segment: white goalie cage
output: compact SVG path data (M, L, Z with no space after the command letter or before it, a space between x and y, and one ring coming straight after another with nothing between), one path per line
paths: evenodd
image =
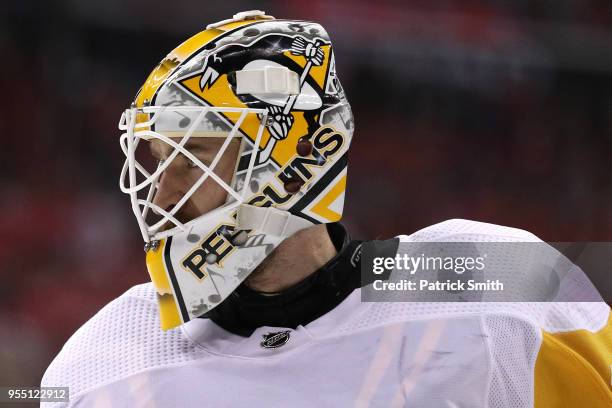
M267 109L196 106L146 106L141 108L132 107L123 112L119 124L119 129L124 131L120 137L120 144L126 159L121 171L119 183L121 191L130 196L132 209L136 217L144 241L148 243L190 230L190 226L198 219L205 216L214 217L220 212L231 211L247 199L248 189L268 115ZM159 185L160 177L178 156L190 161L191 166L197 166L202 173L181 198L170 209L162 208L153 202ZM178 219L177 214L208 178L212 180L228 194L223 205L187 221ZM215 138L224 140L209 164L205 163L186 147L190 139ZM231 142L238 137L240 142L231 182L229 184L215 173L215 169ZM238 184L236 176L240 159L244 155L247 144L251 144L241 130L241 126L248 124L254 129L255 138L249 157L244 179ZM153 141L159 141L171 148L168 156L156 163L149 150L149 144ZM147 221L153 213L159 220Z

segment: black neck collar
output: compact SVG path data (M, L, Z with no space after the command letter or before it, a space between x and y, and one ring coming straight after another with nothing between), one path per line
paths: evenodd
M352 241L341 223L327 224L327 231L338 252L327 264L294 286L279 294L265 295L253 290L242 284L220 305L202 317L210 319L225 330L243 336L250 336L256 328L263 326L295 328L310 323L334 308L346 298L352 291L360 285L360 269L358 250L361 241Z

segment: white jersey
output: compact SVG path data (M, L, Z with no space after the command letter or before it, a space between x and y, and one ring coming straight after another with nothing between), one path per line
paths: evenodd
M471 303L361 302L360 289L356 290L337 307L313 322L296 328L260 327L248 338L227 332L208 319L194 319L181 327L164 332L160 329L155 291L150 283L132 288L102 309L70 338L44 375L42 386L70 386L70 402L42 405L80 407L314 407L499 407L566 406L579 402L591 407L612 407L610 368L612 361L612 331L609 324L610 308L604 303ZM449 220L400 239L416 241L536 241L533 235L521 230L462 220Z

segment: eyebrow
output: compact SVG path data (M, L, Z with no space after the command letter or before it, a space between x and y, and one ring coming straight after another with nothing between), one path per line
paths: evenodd
M195 143L191 141L188 141L184 146L187 150L192 151L204 151L209 149L210 148L205 145L200 143Z
M188 141L184 146L184 148L191 152L203 152L207 151L211 147L196 142ZM158 143L149 143L150 152L152 156L156 158L161 159L162 155L160 153L160 149L157 147Z

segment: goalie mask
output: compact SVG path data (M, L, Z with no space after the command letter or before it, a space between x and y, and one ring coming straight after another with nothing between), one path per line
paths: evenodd
M333 50L326 32L319 24L299 21L276 20L261 11L238 13L232 19L211 25L176 48L154 69L138 93L134 102L122 115L119 126L123 132L119 141L126 158L120 177L121 190L128 194L144 240L149 274L158 293L162 329L169 329L206 313L218 305L285 239L300 230L316 224L334 222L341 219L346 181L347 153L353 130L353 119L349 104L336 76Z

